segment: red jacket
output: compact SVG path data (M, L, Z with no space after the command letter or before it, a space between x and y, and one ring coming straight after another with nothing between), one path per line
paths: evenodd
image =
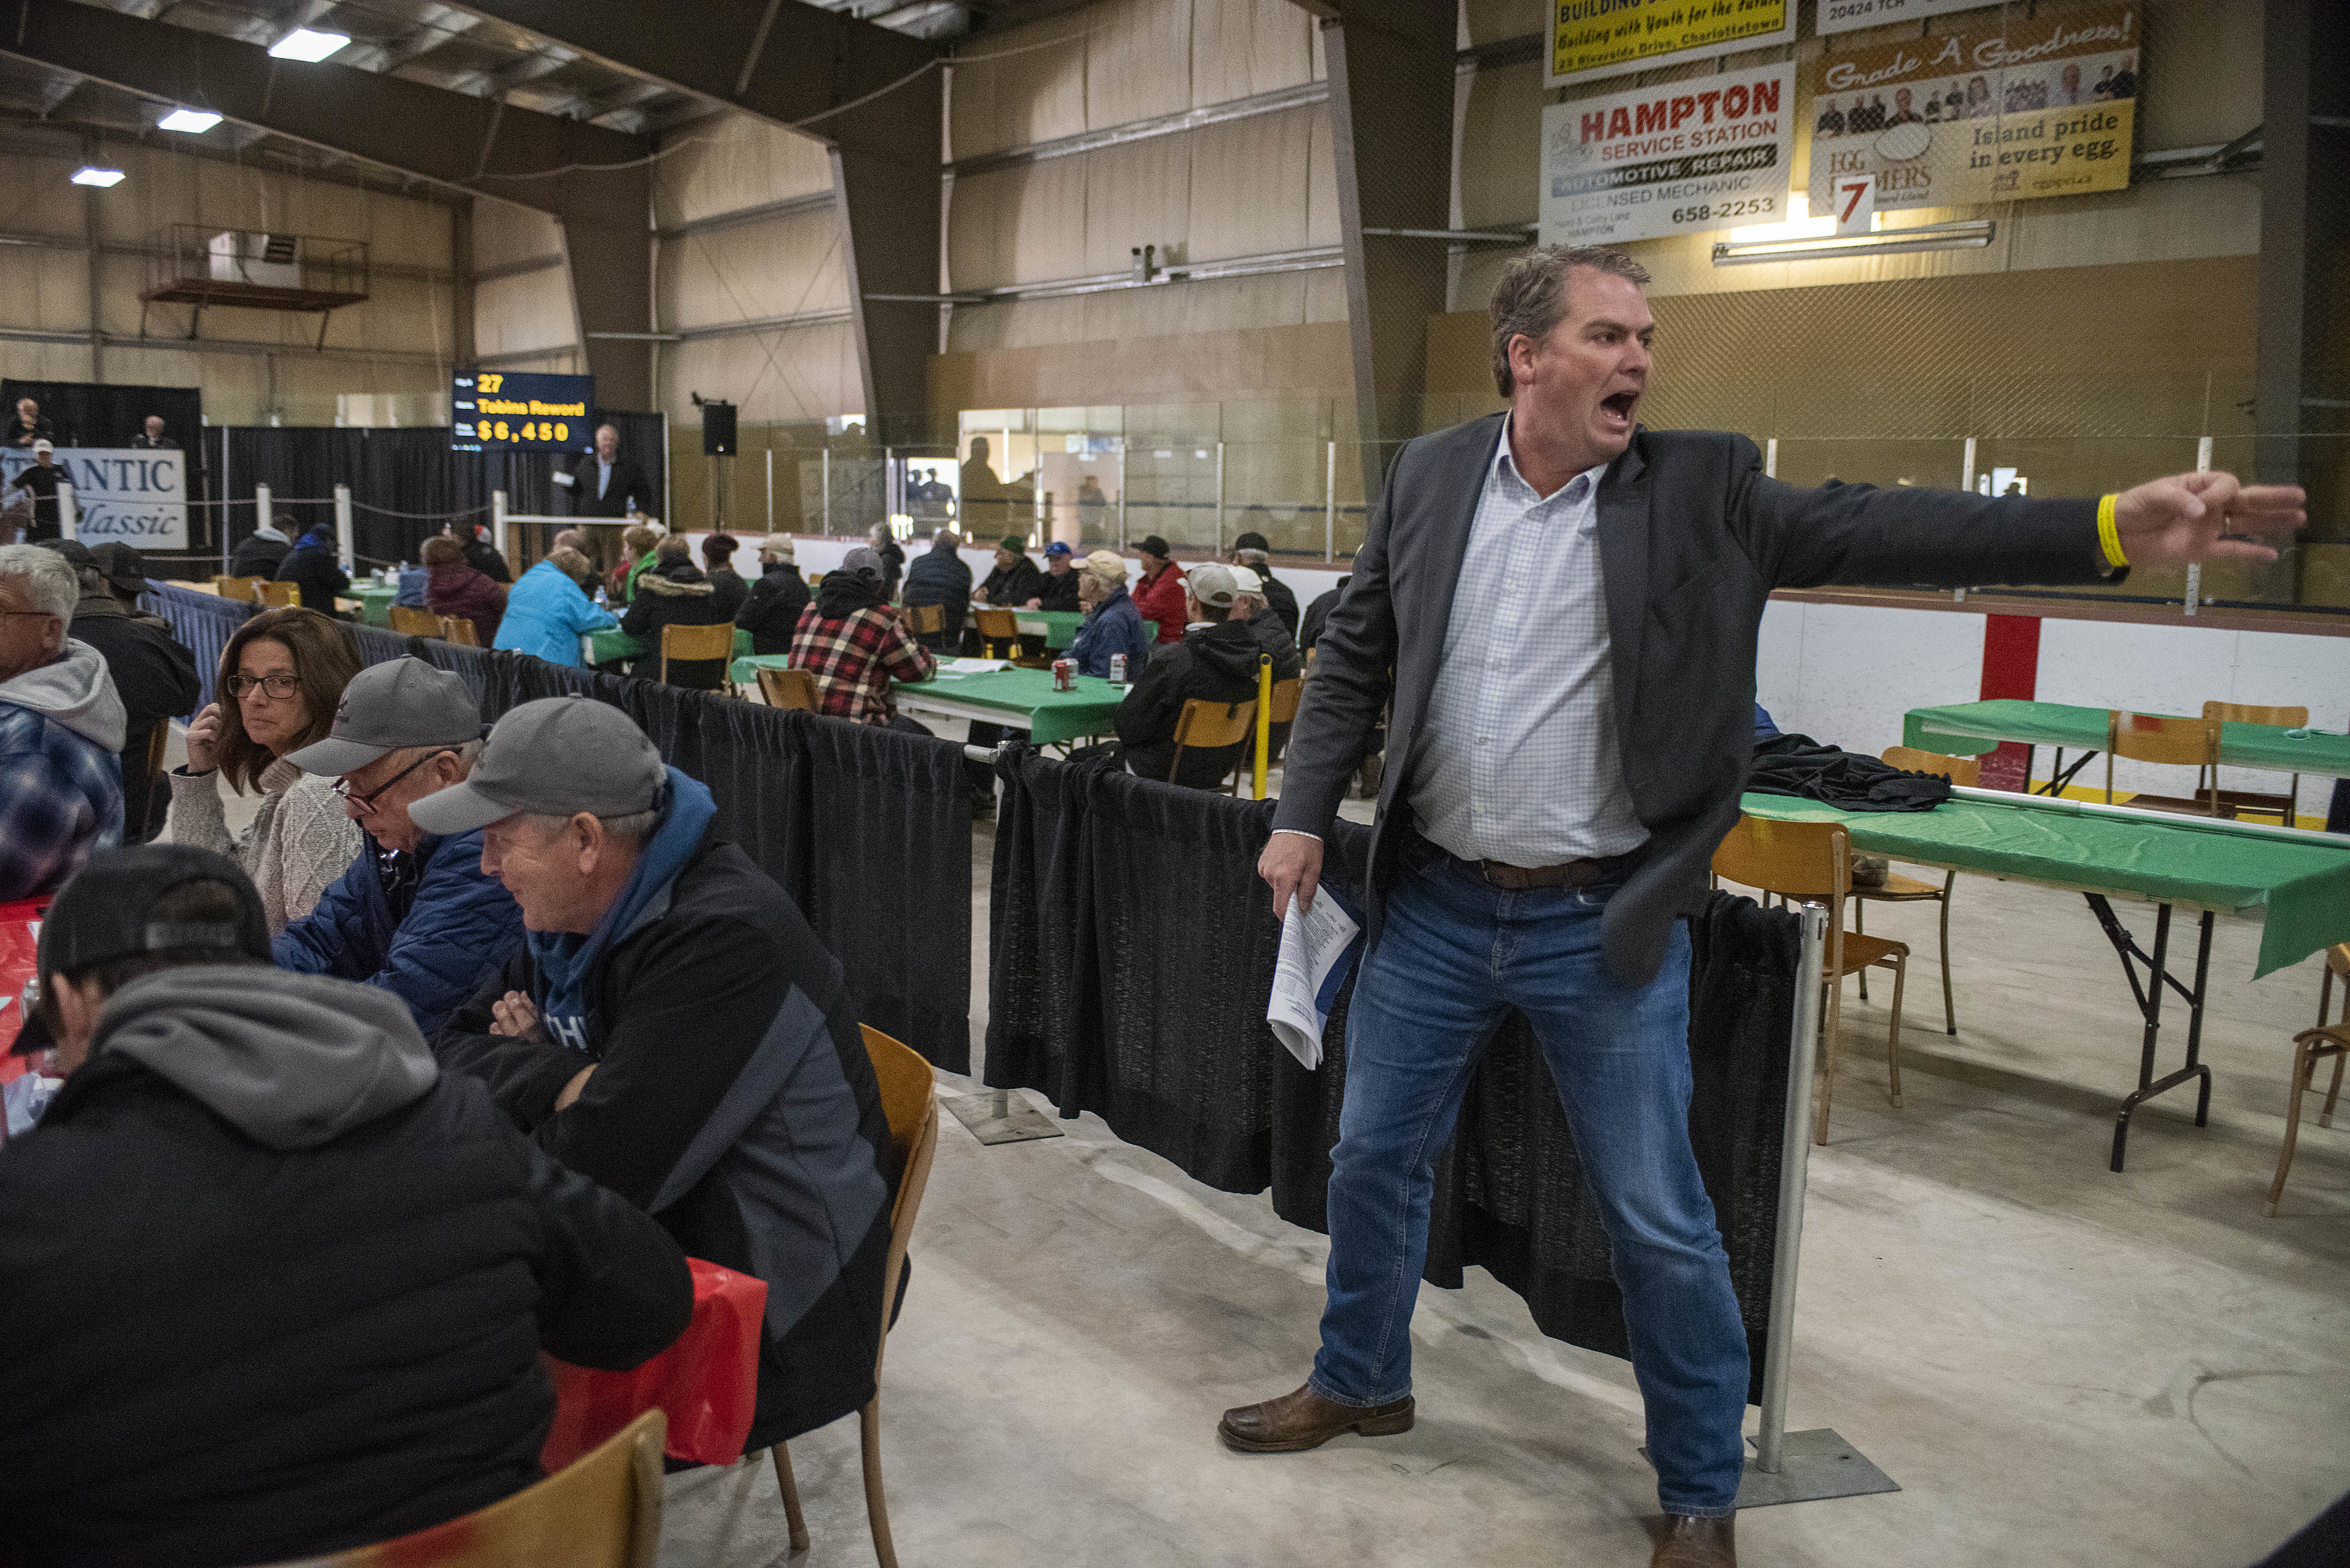
M483 648L493 647L504 608L506 587L469 565L455 563L430 566L425 594L426 607L436 615L472 619Z
M1158 623L1157 642L1161 645L1182 642L1187 622L1185 575L1180 565L1170 563L1156 578L1139 577L1129 594L1143 620Z

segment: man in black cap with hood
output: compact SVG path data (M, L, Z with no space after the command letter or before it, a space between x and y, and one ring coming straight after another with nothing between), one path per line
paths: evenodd
M274 971L259 895L233 861L192 846L152 845L98 857L57 896L40 930L37 1023L67 1080L36 1127L0 1147L0 1291L20 1345L0 1368L0 1559L17 1568L169 1563L203 1568L310 1557L401 1536L474 1511L533 1483L555 1406L538 1352L594 1367L630 1368L671 1343L689 1322L693 1291L682 1254L656 1222L531 1145L469 1075L441 1071L398 999L345 981Z

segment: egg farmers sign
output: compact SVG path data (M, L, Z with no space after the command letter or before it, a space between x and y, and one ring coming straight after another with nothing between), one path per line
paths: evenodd
M1872 176L1876 211L1962 205L2120 189L2128 185L2142 27L2139 7L2133 4L2040 7L2034 16L1992 15L1985 26L1848 52L1831 52L1817 59L1809 177L1810 212L1828 213L1839 184Z
M1539 219L1542 244L1587 246L1784 220L1795 116L1794 64L1692 78L1645 88L1572 100L1544 109Z
M53 454L63 482L72 486L78 514L75 535L88 545L117 541L142 550L183 550L186 545L186 452L177 451L62 448ZM35 462L29 449L0 449L0 497L13 498L21 493L15 487L16 479Z

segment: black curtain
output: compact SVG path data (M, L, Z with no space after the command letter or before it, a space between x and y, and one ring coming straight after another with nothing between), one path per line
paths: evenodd
M238 627L258 610L255 605L170 586L152 578L141 600L143 607L167 622L174 638L192 652L202 685L195 707L181 717L189 719L214 700L216 679L224 647Z
M143 421L149 414L161 415L167 424L166 435L190 453L191 473L200 462L203 427L200 389L30 380L10 378L0 379L0 401L7 420L14 420L16 400L28 396L38 401L42 415L52 422L59 447L124 448L143 432Z
M1066 1116L1094 1110L1124 1139L1159 1153L1207 1185L1242 1193L1271 1189L1275 1211L1295 1223L1325 1230L1326 1187L1344 1085L1347 988L1328 1022L1321 1069L1308 1073L1278 1044L1263 1020L1279 931L1254 866L1269 829L1271 807L1023 753L1005 756L991 905L990 1016L985 1082L1045 1092ZM1607 1247L1546 1067L1523 1020L1513 1015L1497 1033L1473 1076L1457 1132L1440 1162L1426 1280L1457 1289L1467 1265L1480 1264L1523 1296L1546 1335L1622 1356L1628 1349ZM1750 1398L1759 1394L1773 1258L1798 928L1794 916L1721 894L1693 926L1691 1134L1727 1249L1753 1356ZM1329 837L1325 879L1359 897L1370 830L1341 821Z

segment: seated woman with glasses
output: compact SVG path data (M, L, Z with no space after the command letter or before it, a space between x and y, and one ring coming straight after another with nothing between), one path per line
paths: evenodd
M287 755L328 736L346 686L362 666L349 628L319 610L296 607L267 611L246 621L231 638L223 655L215 698L187 728L187 765L168 774L173 796L162 839L209 848L231 856L257 885L272 935L309 913L326 888L338 879L361 848L362 829L348 817L329 779L306 774ZM230 831L220 783L241 795L259 792L259 807L242 835Z

